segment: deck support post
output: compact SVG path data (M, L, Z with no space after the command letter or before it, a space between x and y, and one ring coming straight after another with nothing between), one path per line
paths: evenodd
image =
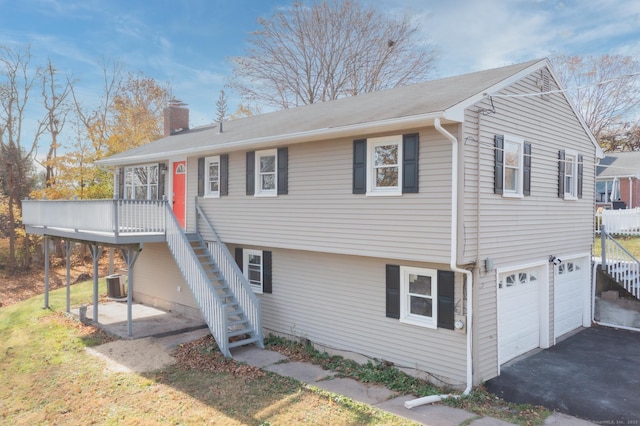
M138 257L142 249L142 245L139 245L136 249L129 247L121 249L122 256L127 265L127 333L128 337L132 337L133 333L132 328L132 306L133 298L132 300L133 278L133 268Z
M90 252L93 260L93 268L94 272L93 281L93 321L98 324L98 315L99 293L98 283L99 275L99 259L102 253L103 248L98 245L98 243L94 242L89 245Z
M70 314L70 283L71 279L70 270L71 243L70 240L65 240L66 265L66 312Z
M44 275L44 304L43 309L49 309L49 268L50 264L49 251L49 238L46 236L43 237L44 253L45 266Z

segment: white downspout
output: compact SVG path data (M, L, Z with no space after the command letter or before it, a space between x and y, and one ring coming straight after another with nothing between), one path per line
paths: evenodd
M450 267L452 271L465 274L467 291L466 294L466 306L467 310L466 325L467 334L466 375L467 386L461 395L448 394L428 396L411 400L405 402L405 407L409 409L426 404L438 402L446 398L458 398L469 394L473 385L472 352L472 303L473 276L471 271L457 267L457 238L458 222L457 218L458 204L458 140L450 133L441 126L440 119L436 118L434 121L434 125L437 131L447 138L452 143L452 169L451 212L451 238Z

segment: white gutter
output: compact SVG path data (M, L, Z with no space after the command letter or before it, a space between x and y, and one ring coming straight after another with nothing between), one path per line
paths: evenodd
M405 402L405 407L409 409L426 404L438 402L446 398L458 398L469 394L473 385L472 362L472 305L473 276L471 271L457 267L457 236L458 222L457 218L458 204L458 140L450 133L441 126L440 118L435 118L434 125L437 131L451 141L452 147L452 174L451 219L451 238L450 267L452 271L464 274L466 276L467 296L466 300L467 316L466 320L467 340L467 357L466 376L467 386L461 395L448 394L428 396L411 400Z
M410 116L400 117L375 121L350 124L337 127L329 127L297 132L245 139L219 143L212 142L196 147L172 150L168 152L158 152L113 158L107 158L96 161L96 164L111 166L120 166L145 163L155 161L162 161L168 158L183 157L201 155L212 155L242 149L257 149L279 145L310 142L332 138L348 137L354 134L370 134L374 132L390 132L418 126L424 126L425 122L429 122L440 116L451 121L457 121L460 117L441 111ZM228 135L234 131L229 130L222 135Z

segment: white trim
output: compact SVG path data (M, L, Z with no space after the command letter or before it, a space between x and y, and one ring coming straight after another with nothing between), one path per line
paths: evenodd
M270 149L268 150L256 151L255 154L254 178L255 186L254 196L259 197L276 197L278 194L278 190L277 186L278 182L278 160L277 149ZM262 190L262 183L260 167L260 159L263 157L269 157L274 156L274 188L269 190Z
M367 185L366 196L395 196L402 195L403 153L403 135L390 135L390 136L371 138L367 139ZM397 186L391 187L376 187L376 180L375 148L384 145L397 145L397 164L389 167L397 167L398 173L398 177Z
M508 198L524 198L524 139L521 137L504 134L503 159L503 197ZM517 174L516 189L513 191L507 189L506 181L507 177L507 164L506 155L507 151L506 147L508 143L517 144L519 148L518 151L518 163Z
M262 250L248 249L243 249L243 273L245 277L248 281L254 293L259 294L263 294L264 282L264 254ZM251 283L249 276L249 255L255 255L260 256L260 286Z
M433 269L413 267L404 266L400 266L400 322L433 329L437 329L438 314L437 310L438 300L437 287L438 289L438 280L437 282L438 271ZM409 283L408 279L410 274L416 274L431 277L431 293L430 297L432 302L432 314L430 320L429 318L416 315L410 313L409 304Z
M217 144L150 154L144 154L132 156L115 158L108 158L96 161L97 164L114 166L139 163L143 161L158 161L165 160L169 156L177 155L192 156L207 154L215 154L244 149L249 150L264 148L278 144L287 145L317 141L332 138L351 137L355 134L369 134L387 132L402 131L415 126L425 127L431 125L436 118L442 118L451 123L459 123L463 121L445 116L445 111L437 111L428 113L396 118L367 122L335 127L330 127L286 134L254 138Z
M204 175L204 198L220 198L220 157L219 155L204 157L205 166ZM210 163L216 161L218 165L218 190L214 192L210 191L210 171L209 173Z
M564 200L578 200L578 152L574 150L569 149L565 149L565 153L564 188ZM570 167L572 180L571 188L568 189L566 184L567 174ZM571 157L571 161L567 160Z

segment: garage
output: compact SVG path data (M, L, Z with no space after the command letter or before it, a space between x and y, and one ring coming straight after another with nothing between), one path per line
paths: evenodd
M541 325L541 294L546 287L545 267L540 266L502 272L498 272L498 329L499 351L499 363L502 364L533 349L540 347Z
M585 297L588 296L589 282L589 265L587 256L573 259L565 260L559 265L555 266L554 277L554 337L559 337L582 326L583 324L583 314L585 307Z

